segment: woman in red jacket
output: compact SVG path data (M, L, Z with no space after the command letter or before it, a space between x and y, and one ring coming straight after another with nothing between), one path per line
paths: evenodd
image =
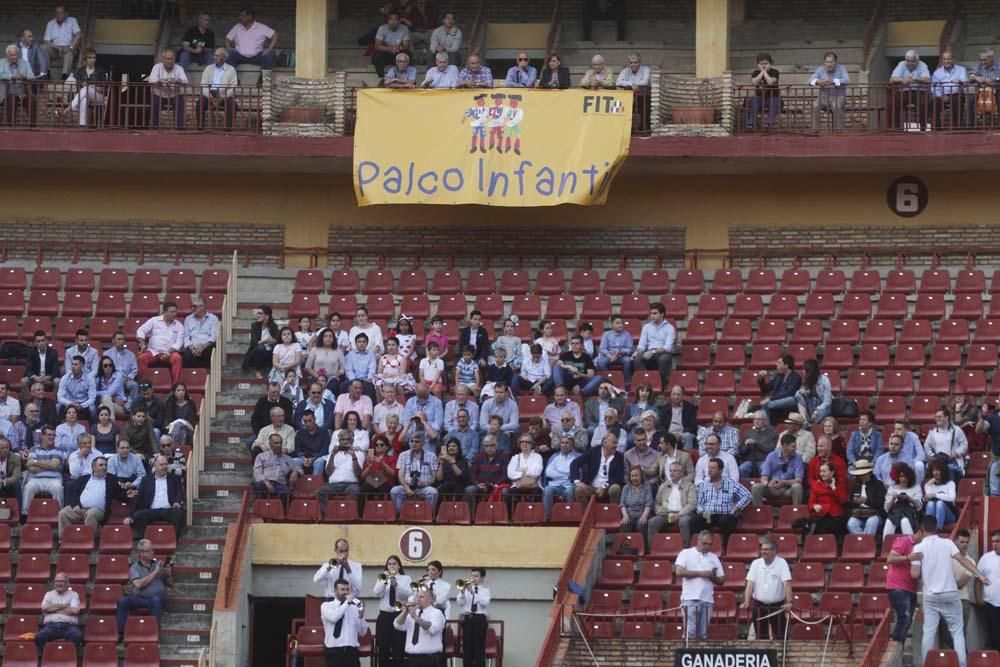
M848 517L846 506L848 499L848 485L846 480L838 480L834 468L828 463L823 463L819 470L819 481L810 491L811 512L814 528L813 534L826 534L843 535L847 533L846 524Z

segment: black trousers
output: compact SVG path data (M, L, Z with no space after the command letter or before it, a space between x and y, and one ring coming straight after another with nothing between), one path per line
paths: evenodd
M462 624L463 667L485 667L486 661L485 656L488 619L482 614L468 614L463 617Z
M709 524L701 514L696 514L692 519L690 523L691 534L694 536L702 530L708 529L712 526L717 526L720 530L723 540L723 546L725 546L729 537L736 529L739 521L738 517L731 514L722 515L716 514L711 514L711 524Z
M407 667L438 667L439 661L443 659L443 653L433 653L431 654L407 654L406 659L406 663Z
M782 609L783 603L767 604L761 602L755 599L752 606L752 622L754 626L757 639L782 639L784 636L786 617L784 613L781 613L764 620L758 621L758 618L766 616Z
M393 666L400 666L404 664L405 656L405 631L398 631L393 626L393 622L397 615L395 612L380 611L376 621L376 633L375 637L377 643L378 663L380 667Z
M353 647L340 647L334 648L326 647L324 652L325 662L325 667L360 667L360 660L358 648Z
M133 517L133 529L139 540L142 539L146 528L150 523L161 521L166 521L170 523L174 526L177 537L180 538L186 523L186 515L183 508L172 509L146 509L137 511Z

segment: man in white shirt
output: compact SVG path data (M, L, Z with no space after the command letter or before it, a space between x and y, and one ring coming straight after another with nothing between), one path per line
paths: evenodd
M792 605L792 590L790 569L785 559L777 556L776 545L767 538L760 542L760 557L752 562L746 578L746 585L742 605L742 609L753 609L753 621L756 638L778 639L784 636L786 619L784 613L775 613L790 610Z
M363 571L360 563L349 558L350 546L348 540L341 538L335 542L335 555L327 562L321 565L314 575L313 579L314 583L320 583L324 585L324 595L328 600L336 596L336 583L339 579L349 582L351 595L356 597L360 595Z
M21 413L20 402L15 398L9 395L9 386L7 381L0 381L0 419L5 419L12 423L17 421Z
M650 67L641 64L641 59L638 53L633 52L628 55L628 66L622 69L617 78L616 85L619 88L637 90L642 87L646 87L650 86Z
M232 129L236 108L236 88L239 84L238 75L236 69L226 62L227 54L223 47L215 48L213 64L204 69L201 77L202 91L199 107L199 128L206 128L206 113L208 117L208 128L218 127L218 111L224 108L225 118L224 130L228 131ZM194 302L197 310L199 297L195 297Z
M208 312L204 299L197 295L192 298L193 313L186 317L183 325L184 333L182 354L184 366L191 367L210 368L211 356L216 344L219 325L219 319L212 313ZM205 71L216 70L218 67L209 67ZM235 80L235 69L232 74ZM227 95L232 94L230 89Z
M717 458L723 461L724 467L721 475L739 483L739 471L737 461L731 454L721 451L721 441L718 435L712 433L705 438L705 454L699 457L695 466L695 474L694 479L696 486L708 480L708 463L713 458Z
M103 454L95 450L93 446L93 436L86 433L82 433L77 437L78 449L68 456L68 467L70 478L74 480L90 473L92 469L92 464L95 459L99 458L103 458Z
M464 587L458 590L456 601L459 606L462 623L463 651L463 667L486 667L485 648L487 632L488 608L491 598L490 589L483 584L486 574L485 568L478 567L472 569Z
M78 47L81 36L81 30L77 21L74 17L68 16L64 6L59 5L55 10L55 18L48 22L43 39L43 49L50 63L61 61L62 65L62 80L66 80L73 70L74 53Z
M387 418L391 415L401 418L403 412L404 406L397 401L395 384L387 383L381 389L383 401L376 405L373 410L373 428L376 433L383 433L387 431Z
M78 593L69 589L69 579L66 573L58 572L54 580L54 590L47 592L43 598L41 608L44 615L43 625L35 635L34 640L40 656L43 652L45 645L50 641L61 640L70 642L78 646L83 645L83 634L79 626L80 600Z
M443 652L443 633L446 620L444 614L433 605L433 595L429 590L421 589L415 596L415 606L405 607L396 618L392 626L397 630L406 632L405 648L407 667L438 667L440 656Z
M174 110L174 127L180 129L184 128L185 102L184 87L189 83L183 68L176 64L176 55L173 49L163 49L161 62L154 65L147 80L151 87L150 101L151 105L151 127L158 130L161 111L165 108Z
M136 336L141 352L137 358L140 378L148 366L170 366L172 383L179 383L183 360L180 351L183 347L184 327L177 319L177 304L171 300L163 303L162 315L149 318L137 331Z
M345 428L338 432L338 439L336 443L331 442L325 468L328 483L318 489L316 495L320 502L321 508L325 512L325 506L329 496L338 495L344 495L354 499L360 492L360 478L365 455L363 451L353 449L354 434Z
M979 560L978 569L986 578L989 582L977 581L975 587L975 596L977 604L982 603L986 617L987 627L991 629L988 635L989 649L994 650L1000 650L1000 594L1000 530L991 532L990 539L992 550L984 554Z
M710 551L715 537L710 530L703 530L698 534L696 546L681 550L675 562L674 571L682 580L681 604L684 608L687 620L687 639L707 639L707 630L710 622L714 600L714 586L724 584L724 571L718 557Z
M952 423L950 411L946 408L941 408L935 414L935 427L929 431L924 443L925 454L928 465L935 455L940 455L946 458L951 472L952 480L957 483L964 475L964 457L968 450L968 441L962 429Z
M961 601L952 565L953 558L985 585L989 585L990 580L981 573L970 558L963 556L952 540L937 536L937 519L932 516L925 516L920 526L921 540L913 549L914 560L911 565L911 577L922 579L923 591L923 622L922 653L925 657L934 647L938 626L942 620L946 623L952 638L960 667L966 667L966 646Z
M364 604L351 595L349 582L341 579L336 581L334 598L320 605L320 614L324 629L324 643L326 664L336 667L359 666L359 637L368 633L369 629L364 616Z
M431 34L429 52L434 54L434 60L427 65L439 64L438 54L444 54L445 62L455 69L454 79L450 87L454 87L454 83L457 79L457 66L461 64L461 55L459 49L461 48L463 35L461 29L457 27L455 17L452 12L446 12L443 17L441 26L437 27Z

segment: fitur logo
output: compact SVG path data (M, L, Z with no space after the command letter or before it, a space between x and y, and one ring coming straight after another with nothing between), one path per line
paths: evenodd
M587 95L583 97L583 113L619 114L624 112L624 104L622 100L612 95Z

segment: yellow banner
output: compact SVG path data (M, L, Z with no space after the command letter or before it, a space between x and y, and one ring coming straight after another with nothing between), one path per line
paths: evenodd
M382 89L358 91L354 154L354 182L358 204L481 204L499 206L548 206L567 203L583 205L604 205L612 181L627 154L631 130L633 94L629 91L604 91L574 90L550 91L504 88L456 90L400 90Z

